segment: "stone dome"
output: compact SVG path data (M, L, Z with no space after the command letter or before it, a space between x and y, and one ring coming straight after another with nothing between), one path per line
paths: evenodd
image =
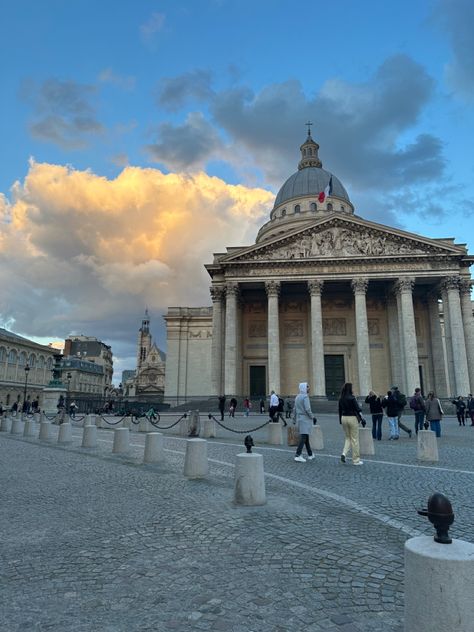
M316 196L327 187L332 177L332 191L331 195L350 202L349 197L344 187L338 178L329 172L322 168L312 167L307 167L298 171L289 177L280 189L276 197L274 205L275 208L286 202L295 198L306 196Z

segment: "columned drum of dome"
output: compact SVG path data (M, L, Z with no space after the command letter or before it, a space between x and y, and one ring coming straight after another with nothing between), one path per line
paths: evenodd
M354 214L354 207L340 179L322 167L318 145L309 134L300 148L301 156L297 170L282 186L269 213L269 220L261 227L254 244L221 250L205 267L211 279L212 307L172 307L166 315L168 350L166 366L165 400L181 404L193 397L235 396L241 405L244 398L252 395L254 406L273 389L284 397L295 396L299 382L309 381L316 397L334 399L342 386L338 381L351 381L358 396L366 396L369 388L383 395L393 383L409 396L418 385L425 394L432 389L441 397L467 394L474 391L474 322L469 301L470 278L469 267L474 261L465 248L450 239L432 239L373 222ZM452 368L452 357L457 357L457 366ZM261 392L255 392L257 382Z

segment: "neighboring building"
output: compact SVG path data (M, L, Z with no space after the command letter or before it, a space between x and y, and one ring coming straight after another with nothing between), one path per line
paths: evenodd
M93 362L103 367L104 380L103 381L103 394L106 398L113 389L112 385L113 369L113 357L111 347L94 337L80 335L78 336L70 336L65 340L64 357L73 356Z
M68 402L84 400L94 401L97 407L105 400L106 388L104 366L95 362L80 358L76 356L68 356L61 359L62 377L62 381L67 390L67 398Z
M135 370L123 370L122 373L121 383L123 385L128 381L132 380L135 376L136 372Z
M150 328L150 321L148 310L146 310L139 332L137 347L137 367L132 378L122 381L123 393L123 399L147 402L162 402L163 400L165 381L165 370L166 354L158 348L152 339Z
M370 389L383 394L394 383L408 395L419 385L426 393L433 388L441 397L474 392L474 324L472 312L470 266L474 261L463 244L456 244L452 238L428 238L363 219L354 214L354 208L339 178L324 169L318 155L319 146L309 134L302 146L298 171L289 177L278 192L269 220L260 228L254 245L230 248L215 255L213 262L205 266L211 278L212 308L170 307L165 318L167 330L166 400L222 394L260 396L273 390L284 395L297 393L299 381L309 381L313 396L337 396L345 380L353 383L356 394L365 396ZM440 319L440 305L445 317Z
M39 344L0 327L0 402L5 406L9 407L15 402L23 402L26 384L27 399L32 401L38 397L42 404L42 389L47 386L52 377L53 357L59 350ZM29 370L25 371L28 366Z

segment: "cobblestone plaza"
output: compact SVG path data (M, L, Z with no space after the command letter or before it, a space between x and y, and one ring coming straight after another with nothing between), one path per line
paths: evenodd
M204 480L189 480L182 476L186 439L168 433L165 438L165 464L143 465L144 433L131 433L132 450L128 456L112 456L113 431L99 430L98 449L81 449L82 428L75 426L73 445L66 446L0 433L2 566L0 629L4 632L29 631L113 632L187 630L247 632L281 632L300 628L313 632L400 632L403 628L403 549L406 538L434 532L428 521L415 512L435 490L447 494L456 514L451 536L472 542L474 468L472 462L473 427L459 427L454 418L443 420L438 463L421 465L416 460L416 438L390 442L386 426L384 439L376 444L376 456L364 457L364 467L354 468L339 461L344 436L335 415L320 415L325 447L311 463L294 463L294 448L267 445L267 427L253 433L256 451L264 455L267 504L261 507L241 507L233 504L235 454L243 451L243 436L219 429L219 438L208 440L210 475ZM232 420L234 427L245 431L265 421L264 415ZM161 425L178 418L162 416Z

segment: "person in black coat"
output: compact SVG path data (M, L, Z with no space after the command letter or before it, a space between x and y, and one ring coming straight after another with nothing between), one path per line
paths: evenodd
M226 398L225 395L221 395L218 399L218 406L221 417L221 421L225 420L224 419L224 415Z
M459 426L465 426L465 418L466 404L462 396L460 396L456 399L452 401L456 408L456 413L459 424Z
M368 395L365 399L365 403L369 403L370 412L372 416L372 438L380 441L382 438L382 426L383 414L382 399L375 392L371 390Z
M341 461L345 464L348 451L352 451L352 457L353 465L361 465L364 463L360 459L359 436L359 422L361 418L361 409L352 391L352 383L345 383L341 392L341 396L339 400L339 423L342 424L345 436L345 441L341 457Z
M391 390L389 390L384 398L382 402L382 406L385 410L388 420L390 428L390 440L398 440L399 438L398 416L399 408L399 404L398 400L395 396Z

